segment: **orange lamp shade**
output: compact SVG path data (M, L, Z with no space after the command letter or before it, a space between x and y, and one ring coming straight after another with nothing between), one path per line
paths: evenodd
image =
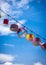
M32 40L32 44L36 46L39 46L40 44L40 40L41 42L40 38L35 38Z
M26 38L28 41L32 41L34 39L34 35L32 34L28 34L27 33Z
M4 24L8 25L9 20L8 19L4 19L3 25Z
M45 43L41 45L40 45L43 50L46 50L46 43Z
M13 31L17 32L18 30L18 25L14 24L11 24L10 29L12 31Z

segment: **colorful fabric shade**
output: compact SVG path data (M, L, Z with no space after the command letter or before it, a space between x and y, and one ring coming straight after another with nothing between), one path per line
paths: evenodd
M9 20L8 19L4 19L4 20L3 24L8 25Z
M36 46L39 46L40 44L40 40L41 42L40 38L35 38L32 40L32 44Z
M17 32L18 30L18 25L14 24L11 24L10 29L12 31Z
M27 33L27 30L26 29L22 27L23 28L19 28L17 32L18 36L21 38L25 37Z
M27 34L26 37L27 40L32 41L34 39L34 35L32 34Z
M46 43L42 43L40 39L41 38L34 38L34 35L32 34L28 34L27 29L26 31L25 27L23 27L19 28L17 24L11 24L10 29L12 31L17 32L17 34L20 38L27 37L25 38L29 41L32 41L32 44L36 46L40 46L42 49L46 50ZM3 24L8 25L9 20L8 19L4 19L4 20ZM0 17L1 19L1 14Z

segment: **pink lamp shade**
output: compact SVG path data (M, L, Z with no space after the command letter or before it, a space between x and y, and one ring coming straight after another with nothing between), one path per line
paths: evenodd
M40 44L40 40L41 42L40 38L35 38L32 40L32 44L36 46L39 46Z
M10 29L12 31L17 32L18 30L18 25L16 24L11 24Z

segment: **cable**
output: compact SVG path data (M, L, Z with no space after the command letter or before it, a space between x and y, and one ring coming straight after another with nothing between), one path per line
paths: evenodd
M46 41L46 39L42 37L42 36L35 32L30 29L22 24L16 20L14 19L16 18L14 18L5 12L0 8L0 10L8 16L12 18L13 20L22 25L22 26L30 31L35 34L41 38Z

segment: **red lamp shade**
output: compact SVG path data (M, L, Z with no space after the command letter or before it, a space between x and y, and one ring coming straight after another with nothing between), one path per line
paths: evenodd
M36 46L39 46L40 44L40 40L41 42L40 38L35 38L32 40L32 44Z
M7 25L9 21L8 19L4 19L3 25L4 24L6 24Z
M10 27L10 30L13 31L18 31L18 25L14 24L13 23Z
M42 49L46 50L46 43L40 45Z
M25 37L27 33L27 30L26 29L22 27L23 28L19 28L17 32L17 35L21 38Z

